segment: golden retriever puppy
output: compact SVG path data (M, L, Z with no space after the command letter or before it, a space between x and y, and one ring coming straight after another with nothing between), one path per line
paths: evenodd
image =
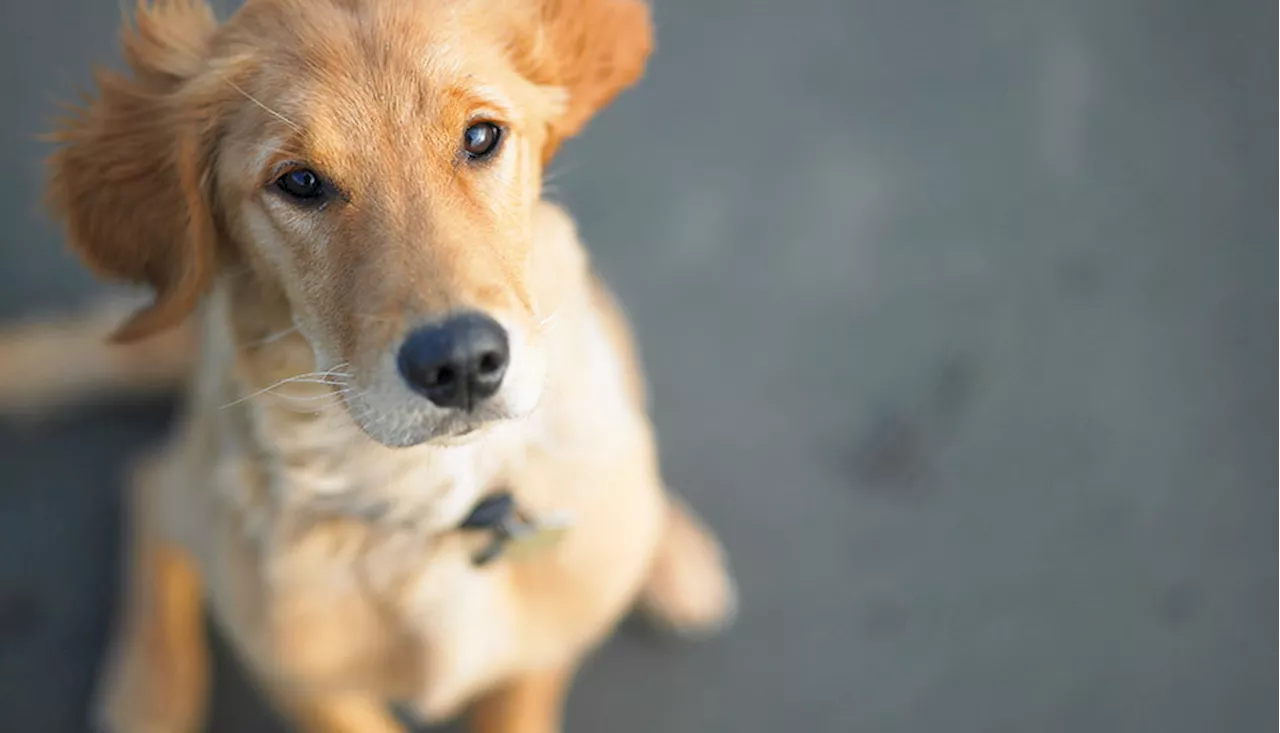
M257 681L301 731L378 733L402 730L386 706L396 702L432 722L466 712L477 731L555 731L574 668L627 611L638 605L678 631L721 627L733 612L734 592L715 538L662 484L639 369L624 319L591 269L569 216L539 194L543 168L561 143L641 74L652 43L648 8L639 0L250 0L222 25L196 0L170 0L140 5L122 40L130 74L99 73L98 92L56 130L49 196L77 252L100 275L151 286L155 301L126 317L110 346L91 344L89 320L0 336L0 368L33 375L21 391L47 401L61 393L146 385L190 366L189 401L173 442L138 469L131 500L126 599L100 690L100 720L110 731L164 733L200 730L209 686L201 615L205 604ZM52 363L76 365L61 377Z

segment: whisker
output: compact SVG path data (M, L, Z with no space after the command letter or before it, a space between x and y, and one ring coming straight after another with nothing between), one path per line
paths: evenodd
M247 146L251 149L263 152L272 153L276 153L291 157L297 157L303 154L300 150L278 146L267 143L251 143Z
M300 381L316 384L324 384L336 386L340 383L316 381L291 379L287 379L242 396L228 403L221 405L219 409L226 409L254 398L268 394L276 394L272 391L278 387L291 382Z
M251 95L228 78L224 77L223 80L234 89L250 101L262 109L275 117L299 134L303 134L302 128L266 105Z
M269 392L266 396L281 398L281 402L275 404L274 407L282 408L298 414L320 415L337 410L343 406L348 396L358 393L353 387L345 387L320 394L300 396L287 394L280 392Z
M340 400L342 395L346 393L347 389L340 389L338 390L332 390L321 394L307 395L292 395L281 392L268 392L268 396L276 397L294 402L310 402L325 399L336 401Z
M226 273L226 276L232 279L238 279L250 276L254 273L252 266L246 264L230 268Z
M537 330L543 334L549 334L558 326L560 322L559 318L562 312L558 309L547 316L541 319L536 325Z
M555 168L545 171L542 180L542 184L544 188L575 168L573 164L562 164Z
M350 362L340 362L323 371L322 374L329 375L337 374L343 376L352 376L352 375L342 372L337 371L350 366Z
M319 416L338 407L338 403L322 405L298 405L283 403L276 406L279 409L283 409L296 414Z
M344 363L335 366L324 372L311 372L288 377L280 380L223 405L218 409L225 409L270 392L279 387L291 383L302 383L321 384L341 387L346 385L341 380L335 381L330 381L330 377L351 377L352 375L335 371L349 365Z
M271 344L293 333L297 332L298 328L296 325L258 339L241 344L239 348L244 349L254 348Z

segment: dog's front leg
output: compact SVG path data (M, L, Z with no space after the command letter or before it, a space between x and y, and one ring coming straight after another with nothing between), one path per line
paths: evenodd
M129 553L118 628L100 685L94 712L98 726L114 733L188 733L202 729L208 694L208 663L207 640L203 623L201 581L193 561L183 549L163 539L154 519L159 486L158 461L147 462L137 474L126 498Z
M523 675L505 683L473 703L468 716L469 729L474 733L560 733L564 703L572 678L573 670L565 668Z
M405 729L388 710L384 701L375 697L359 693L340 693L320 694L313 697L302 697L276 689L268 689L274 704L296 725L300 733L405 733Z

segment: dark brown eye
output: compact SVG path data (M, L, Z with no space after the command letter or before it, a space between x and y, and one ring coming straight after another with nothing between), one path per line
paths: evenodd
M464 133L463 140L463 148L467 155L474 159L481 159L489 157L497 151L502 135L502 129L497 125L491 122L479 122L468 127Z
M280 189L293 198L301 200L312 200L321 198L324 194L324 182L315 172L308 169L297 169L286 173L276 180L276 184Z

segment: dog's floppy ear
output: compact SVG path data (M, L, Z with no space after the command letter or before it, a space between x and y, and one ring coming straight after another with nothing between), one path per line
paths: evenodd
M98 96L74 111L49 138L60 145L49 161L48 199L54 212L65 220L70 243L92 269L110 278L151 285L155 291L155 302L124 323L112 337L119 342L138 339L179 323L192 310L213 274L215 239L208 189L212 152L211 103L184 87L202 71L216 24L208 5L192 0L161 0L151 5L139 0L135 23L122 32L123 53L133 75L105 71L97 74Z
M537 19L527 19L513 44L517 66L525 77L540 85L559 89L565 96L560 113L550 122L543 154L544 162L550 159L562 141L578 133L590 118L624 89L639 80L653 45L653 32L648 4L642 0L535 0Z

